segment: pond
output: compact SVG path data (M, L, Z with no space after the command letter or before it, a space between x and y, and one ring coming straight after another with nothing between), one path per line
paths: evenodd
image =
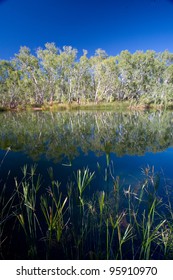
M2 253L2 258L39 258L45 254L44 258L164 258L172 258L173 238L165 250L164 243L160 246L162 235L167 233L169 221L164 222L172 216L172 203L171 199L173 180L172 164L173 160L173 112L169 111L122 112L110 111L76 111L42 112L4 112L0 114L0 173L1 201L13 194L17 184L22 191L16 190L14 199L10 203L10 210L6 210L7 200L1 204L1 231L6 239L10 223L17 220L22 228L22 221L26 218L24 234L20 228L21 241L25 239L26 230L30 233L31 227L36 226L35 234L28 243L28 236L24 242L30 248L23 252L14 253L15 244L9 245L9 238L5 241L1 238L1 250L5 252L8 247L9 254ZM24 165L28 175L32 173L31 168L35 165L34 184L40 177L39 202L35 203L35 207L40 207L40 201L43 201L44 193L48 192L48 197L54 199L48 188L56 185L58 190L55 196L57 200L61 197L61 207L67 196L68 201L64 207L61 219L63 224L60 233L56 224L48 226L48 219L42 220L46 215L50 218L50 204L43 204L37 215L42 223L42 229L39 230L40 224L33 221L35 213L28 214L28 209L23 208L28 205L25 200L24 183ZM144 229L143 225L148 223L148 217L153 219L151 227L158 227L157 232L151 231L154 242L144 248L137 242L134 246L136 235L131 228L141 227L140 239L144 238ZM89 219L89 212L96 211L98 227L85 226L80 232L74 228L80 225L75 220L75 216L83 226L84 220ZM131 242L131 251L124 255L121 242L120 235L125 237L127 233L127 246ZM68 237L73 248L64 251L62 236ZM79 183L80 175L83 179L86 174L86 183L88 175L88 181L81 194ZM91 240L91 231L95 232L93 236L98 237L98 244L94 244ZM71 206L73 210L73 218L66 215ZM17 225L10 236L16 236L19 229ZM45 243L45 250L41 250L39 242ZM113 217L121 223L113 226ZM139 214L139 221L134 219L134 212ZM87 253L86 243L91 242L90 249ZM103 241L105 237L110 243L104 246ZM30 189L30 178L27 176L26 181ZM116 205L116 209L114 214L109 211ZM112 202L112 197L116 194L116 201ZM51 209L56 213L56 204ZM161 212L164 219L158 219ZM32 226L28 220L32 216ZM148 189L142 194L144 186ZM74 232L79 240L75 241ZM59 253L55 252L60 246ZM16 191L20 197L18 201ZM155 194L151 200L151 193ZM33 239L37 239L33 246ZM101 200L104 207L101 207ZM73 227L73 234L70 232ZM78 199L74 199L75 194Z

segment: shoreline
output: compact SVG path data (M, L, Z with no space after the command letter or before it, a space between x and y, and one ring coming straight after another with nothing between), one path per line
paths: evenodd
M121 102L123 101L114 101L116 102L106 103L103 102L97 103L92 102L88 103L80 103L80 104L73 102L75 103L55 103L52 105L48 104L44 104L40 106L29 105L19 106L15 108L5 107L0 107L0 112L13 111L51 111L80 110L132 110L142 111L149 110L158 110L169 109L173 109L173 103L171 104L167 104L167 106L163 104L157 104L159 105L153 104L134 104L127 101Z

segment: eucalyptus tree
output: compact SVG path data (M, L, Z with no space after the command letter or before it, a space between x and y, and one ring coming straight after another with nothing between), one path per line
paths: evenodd
M156 76L155 65L156 61L155 58L155 54L153 51L149 51L145 53L141 52L142 51L137 51L127 59L129 73L128 78L126 82L126 86L128 89L128 94L129 94L128 98L133 100L134 99L138 101L139 101L141 97L146 96L147 96L148 92L148 91L153 90L153 85L155 82ZM121 69L121 64L120 67Z
M56 97L56 94L58 90L58 83L60 83L61 73L61 65L58 52L59 52L58 48L56 47L54 43L46 43L45 45L45 49L38 48L37 53L37 57L39 60L40 67L42 72L43 77L44 75L44 80L46 91L46 98L50 103L51 106L58 96L58 93Z
M15 55L15 60L17 68L21 71L22 75L23 82L28 90L27 90L29 102L38 105L42 105L44 102L44 98L46 90L45 84L44 81L45 77L42 72L39 65L39 61L37 57L31 54L31 52L29 48L25 47L21 47L18 54Z
M144 98L149 103L155 102L156 103L160 102L160 96L162 87L163 75L165 68L165 66L162 60L159 59L157 53L153 51L147 51L145 54L145 58L143 70L144 74L143 75L143 86L145 93L143 94Z
M92 88L91 69L91 65L90 60L87 56L87 50L83 50L83 54L80 58L78 62L75 63L73 70L72 82L73 94L74 99L79 103L82 101L83 102L91 101L92 99Z
M142 82L141 77L143 77L143 73L141 71L141 76L139 76L141 68L142 62L138 56L137 54L135 58L128 50L124 50L126 51L122 51L118 57L118 59L119 77L118 75L120 85L119 88L119 94L118 99L121 100L126 100L126 99L130 100L137 99L138 97L138 92L140 92ZM136 66L135 61L136 59L137 64Z
M21 88L20 71L15 68L15 64L14 61L9 61L11 62L5 61L0 61L0 102L3 107L7 107L14 108L16 107L22 102L23 98L20 94L21 92Z
M147 52L138 51L133 54L127 51L124 51L120 53L118 60L119 72L119 79L121 84L120 91L122 99L135 100L138 102L150 103L153 102L158 103L163 96L163 88L164 72L166 68L165 62L161 59L157 53L153 51L145 51Z
M102 98L108 102L111 102L117 99L117 97L119 90L119 81L118 77L119 71L118 66L116 63L117 57L108 57L107 59L103 60L102 65L104 73L101 77L101 84Z
M107 59L108 56L105 51L101 49L97 49L95 52L95 56L94 56L90 58L91 64L91 73L93 88L93 98L96 103L101 100L103 99L102 93L103 95L102 86L102 77L104 74L105 70L104 66L102 62Z
M68 101L70 104L72 101L74 96L73 87L73 83L74 71L75 63L77 55L77 50L72 48L71 46L65 46L64 45L63 50L60 51L59 59L60 67L61 65L60 71L60 81L59 86L61 93L60 97L61 96L60 100L63 101Z
M164 102L166 106L168 104L166 103L173 102L173 54L167 51L162 52L164 53L160 53L160 58L164 64L165 66L164 72L162 74L162 102Z
M2 60L0 62L0 102L1 106L4 106L5 104L5 98L8 92L7 86L6 83L6 79L8 78L9 74L8 70L9 66L10 63L8 61Z
M0 60L0 102L1 106L5 106L14 107L27 104L41 106L47 101L51 105L55 102L70 102L77 101L78 103L83 102L93 101L97 103L102 101L111 102L115 100L121 101L126 100L143 104L157 104L166 105L173 101L173 54L167 51L160 53L153 51L136 51L133 55L127 50L123 51L117 56L108 56L105 51L101 49L97 49L94 56L88 58L86 49L83 51L83 55L77 59L77 50L69 46L65 46L61 49L57 48L54 43L46 43L44 48L38 48L35 55L31 53L30 49L26 47L21 47L18 54L10 61Z

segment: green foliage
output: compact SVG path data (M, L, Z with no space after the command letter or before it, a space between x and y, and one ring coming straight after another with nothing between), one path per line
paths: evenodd
M77 56L77 50L69 46L65 46L61 49L57 48L54 43L46 43L44 49L38 48L34 56L28 47L21 47L18 54L10 61L0 61L0 106L14 108L24 107L28 105L39 107L48 104L52 107L55 102L62 103L70 103L75 102L78 104L92 102L110 102L118 100L123 101L128 100L133 105L143 104L148 106L154 105L169 106L173 101L172 93L173 91L173 54L166 51L159 53L149 50L145 52L137 51L133 54L126 50L115 56L108 56L105 51L101 49L97 49L94 56L87 58L87 50L83 50L83 54L79 59Z
M19 182L15 178L16 188L7 200L5 197L6 185L0 194L1 209L0 216L0 240L1 258L14 256L12 244L20 241L15 239L15 233L25 240L25 252L24 257L29 259L33 258L52 259L52 258L79 259L152 259L156 257L162 259L172 259L173 237L172 210L171 192L166 188L166 195L169 201L164 203L160 200L157 190L158 178L153 169L148 166L143 170L143 181L140 186L130 186L126 189L118 187L120 190L114 189L109 194L103 191L99 193L93 192L93 197L90 198L86 195L82 202L82 211L79 211L79 205L75 203L78 199L79 191L82 199L84 190L93 178L93 174L86 167L82 172L78 169L74 177L77 182L77 187L70 181L71 190L68 189L67 196L63 194L60 184L53 179L53 169L49 170L51 185L40 194L40 176L36 174L36 166L30 168L23 166L23 179ZM8 251L5 249L7 245L9 237L11 238ZM15 221L13 229L8 227L12 221ZM19 248L15 253L17 257L21 257ZM121 203L121 207L117 207L117 203ZM115 183L117 189L118 178Z
M36 205L38 193L40 186L40 177L38 174L36 181L34 180L36 175L36 166L31 166L30 171L27 166L24 166L22 171L23 173L23 177L22 179L19 183L15 177L16 192L18 197L19 205L18 213L16 215L20 224L24 231L26 238L28 246L28 257L32 258L36 257L37 253L37 248L36 244L37 236L37 227L41 230L39 222L37 216Z

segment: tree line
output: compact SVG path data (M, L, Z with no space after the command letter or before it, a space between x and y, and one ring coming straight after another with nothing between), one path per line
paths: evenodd
M78 51L70 46L65 46L61 49L57 47L54 43L46 43L44 48L38 48L34 55L28 47L21 47L18 53L10 60L0 60L0 106L13 108L24 107L27 105L36 106L41 106L45 104L53 105L55 103L70 103L75 102L79 103L100 102L128 101L132 103L143 104L167 105L173 102L173 53L166 51L158 53L152 50L145 51L137 51L133 54L126 50L115 56L108 56L106 52L101 49L97 49L94 56L88 57L88 53L85 49L80 57L77 56Z

